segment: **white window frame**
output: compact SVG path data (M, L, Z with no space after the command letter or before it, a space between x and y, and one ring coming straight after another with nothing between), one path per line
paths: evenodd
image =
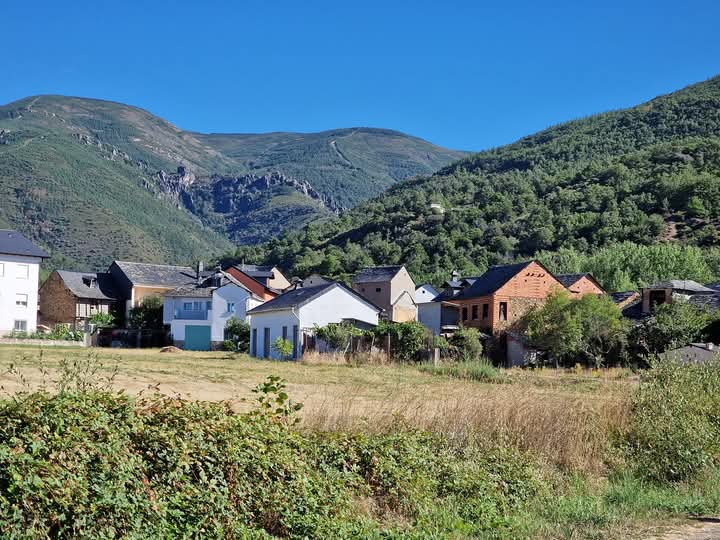
M25 280L29 279L30 275L30 265L28 264L17 264L16 266L18 270L16 278ZM25 271L23 276L20 271L22 269L26 270Z
M16 307L27 308L28 306L28 294L20 293L16 293L15 296L15 303Z
M191 302L183 302L183 311L192 311L193 303Z
M27 332L27 320L17 319L15 320L14 321L14 331L19 332ZM23 323L21 324L25 327L23 328L18 328L18 323Z

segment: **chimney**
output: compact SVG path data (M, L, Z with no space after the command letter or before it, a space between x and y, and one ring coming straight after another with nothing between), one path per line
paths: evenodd
M204 270L204 265L203 261L198 261L196 269L196 277L198 284L200 284L202 280L202 276L201 276Z
M712 351L714 350L714 343L710 342L708 342L707 345L707 350Z
M459 273L457 270L453 270L451 274L451 280L453 281L457 281L459 277Z

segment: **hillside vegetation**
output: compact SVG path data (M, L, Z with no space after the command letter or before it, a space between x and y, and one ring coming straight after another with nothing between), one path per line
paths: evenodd
M0 106L0 226L17 228L50 250L58 261L72 266L101 267L114 258L139 259L158 262L186 262L230 249L229 237L239 243L259 242L317 219L331 217L338 208L355 205L397 181L416 174L428 174L465 154L440 148L418 139L386 130L360 128L313 134L282 133L263 135L204 135L186 132L142 109L106 101L58 96L39 96Z
M417 280L442 283L454 267L471 276L484 270L488 265L531 256L540 251L553 252L561 248L574 255L575 263L583 254L624 241L645 246L662 241L691 246L712 246L719 240L720 208L720 76L627 110L610 112L559 125L512 144L465 158L431 176L402 182L331 223L314 226L269 243L262 252L240 251L245 258L257 257L292 269L298 276L314 270L341 277L366 264L391 264L405 262Z

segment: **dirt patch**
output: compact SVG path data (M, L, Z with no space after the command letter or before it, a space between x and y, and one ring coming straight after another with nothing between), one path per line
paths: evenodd
M690 523L673 527L665 533L649 537L645 540L720 540L720 518L696 518Z

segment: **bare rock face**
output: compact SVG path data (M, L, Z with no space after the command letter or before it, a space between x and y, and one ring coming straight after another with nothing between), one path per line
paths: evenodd
M195 175L187 170L184 166L179 166L176 173L172 174L168 174L163 170L158 171L154 176L160 197L170 200L176 203L179 208L186 205L182 203L184 199L183 195L187 193L196 180Z

